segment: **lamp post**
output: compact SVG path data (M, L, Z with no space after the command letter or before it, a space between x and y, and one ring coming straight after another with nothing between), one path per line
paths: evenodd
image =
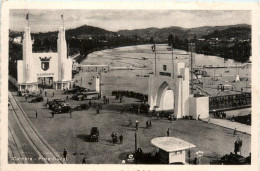
M135 131L135 162L137 165L137 155L136 157L137 153L137 131Z
M196 153L199 163L200 166L201 164L201 160L203 156L204 152L203 151L200 151L196 152Z
M102 91L101 93L102 89L101 87L102 85L101 79L102 73L102 71L99 71L98 74L100 75L99 86L99 95L101 99L102 95Z

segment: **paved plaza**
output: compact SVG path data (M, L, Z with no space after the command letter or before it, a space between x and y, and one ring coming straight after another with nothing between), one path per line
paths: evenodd
M185 140L197 146L191 149L191 159L196 157L195 153L198 151L204 151L204 156L202 160L202 164L208 164L212 160L221 157L226 154L234 151L234 143L237 137L233 135L233 130L196 120L178 120L171 122L165 118L159 120L155 117L148 116L144 114L136 114L127 110L131 108L132 103L139 103L136 99L126 98L122 104L112 96L108 96L110 99L110 104L102 105L103 109L97 116L94 106L87 110L73 112L71 119L69 114L57 114L53 119L51 115L51 110L47 109L45 105L47 97L49 101L53 98L61 98L65 99L66 95L61 91L47 90L49 94L42 103L30 103L26 102L24 97L15 97L20 103L22 107L26 112L28 117L49 144L61 155L65 148L68 152L68 163L80 163L85 156L88 163L120 163L126 159L126 155L134 151L134 140L135 126L129 127L128 122L129 118L134 124L135 120L139 120L138 141L138 147L142 148L144 153L152 152L154 153L158 150L151 144L151 140L156 137L162 137L167 135L166 131L169 127L171 131L170 136L176 137ZM240 132L237 134L243 142L242 151L242 155L248 156L251 150L250 143L251 136ZM90 131L92 126L97 126L100 131L100 138L99 142L88 142ZM122 144L113 145L111 138L111 132L116 132L118 136L122 134L124 138ZM81 103L87 103L87 101L77 102L79 101L68 100L67 102L72 106ZM147 129L145 124L147 120L152 120L152 127ZM120 110L122 105L125 111L121 114ZM35 110L39 113L37 119L35 117ZM96 104L103 103L102 101L96 101ZM52 91L56 96L52 97Z

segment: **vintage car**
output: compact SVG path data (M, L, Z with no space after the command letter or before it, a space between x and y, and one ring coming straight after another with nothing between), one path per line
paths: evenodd
M30 101L31 103L40 102L41 102L45 99L41 96L39 96L35 98Z
M68 113L73 111L73 109L69 106L58 106L60 107L56 107L52 110L52 114L63 113Z
M99 132L98 127L92 127L91 130L90 136L90 140L91 142L95 141L98 142L99 138Z
M74 107L74 111L84 110L88 110L89 109L89 105L85 104L81 104L79 105Z
M240 155L231 153L229 154L224 155L226 156L221 157L221 163L225 164L226 165L241 165L239 164L243 165L246 164L246 158Z

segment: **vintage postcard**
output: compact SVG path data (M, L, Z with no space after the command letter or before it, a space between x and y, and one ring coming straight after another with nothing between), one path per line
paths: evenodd
M258 5L251 3L217 3L123 2L91 2L59 3L5 2L2 9L1 50L1 170L85 170L236 170L257 170L258 164L259 64L258 47Z

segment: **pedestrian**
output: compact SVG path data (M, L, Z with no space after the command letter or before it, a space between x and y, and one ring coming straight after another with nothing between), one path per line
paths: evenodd
M92 102L91 104L91 99L89 102L89 106L91 106Z
M149 124L149 126L152 127L152 123L150 119Z
M136 130L138 130L138 126L139 124L138 120L136 120Z
M51 97L54 97L54 93L53 91L53 96Z
M149 124L147 120L146 123L146 128L149 128Z
M159 120L159 113L157 113L157 120Z
M113 144L115 143L114 141L115 135L115 134L116 133L112 132L111 136Z
M47 92L45 90L45 97L47 97Z
M70 110L70 118L72 118L72 110Z
M65 148L63 152L63 157L65 160L66 162L67 158L67 152Z
M128 125L129 127L132 126L132 123L130 119L129 118Z
M237 131L235 127L233 134L233 138L235 136Z
M69 98L67 94L66 99L67 101Z
M26 94L25 99L27 102L27 96Z
M84 157L82 161L82 164L86 164L86 158Z
M117 134L115 134L114 139L115 139L115 143L119 142L118 141Z
M169 128L168 127L167 133L167 137L169 137L170 133L171 133Z
M98 109L96 110L97 114L100 114L100 110Z
M123 135L121 134L119 138L120 140L120 144L124 143L123 142Z
M37 114L37 109L35 113L37 119L38 112Z

